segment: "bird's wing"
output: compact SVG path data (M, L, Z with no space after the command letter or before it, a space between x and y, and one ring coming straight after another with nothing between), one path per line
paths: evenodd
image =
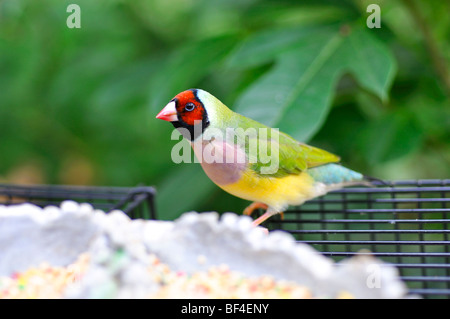
M334 162L339 162L340 158L333 154L326 151L297 141L289 135L270 128L262 124L239 115L239 122L233 124L248 131L249 128L255 129L256 134L250 134L242 138L241 141L245 141L245 150L249 158L251 169L265 177L281 177L293 174L299 174L306 169ZM270 161L270 157L278 159L278 169L274 172L267 173L263 168L271 165ZM257 139L258 149L257 151L251 149L255 138ZM264 128L267 132L259 131ZM268 153L268 157L263 155Z
M259 145L266 143L266 150L272 150L268 152L270 156L278 157L278 168L276 171L268 173L264 172L263 168L270 166L271 163L267 163L267 159L264 161L259 153L258 162L251 165L251 169L260 174L266 177L283 177L287 175L297 175L309 168L315 167L329 163L337 162L341 159L337 156L324 150L301 143L288 136L285 138L280 136L280 140L272 139L259 139Z

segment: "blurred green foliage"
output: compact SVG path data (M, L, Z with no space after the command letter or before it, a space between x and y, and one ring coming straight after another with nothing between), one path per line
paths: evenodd
M107 1L3 0L0 4L0 176L4 182L107 185L112 186L157 185L158 210L161 218L173 218L188 210L241 211L247 203L223 192L206 177L198 164L174 164L171 160L171 148L177 141L170 140L172 126L153 117L178 92L194 87L205 89L239 112L290 133L298 139L340 155L344 165L369 175L385 179L450 178L450 106L449 102L450 4L444 1L424 2L409 0L380 1L210 0L111 0ZM375 2L381 6L381 29L370 29L366 27L367 5ZM67 7L72 2L81 7L81 29L69 29L66 25Z

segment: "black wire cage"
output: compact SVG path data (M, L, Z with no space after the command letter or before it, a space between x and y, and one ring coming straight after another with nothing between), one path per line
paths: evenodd
M398 268L402 279L408 286L411 294L416 294L426 298L450 298L450 244L449 240L450 206L450 180L439 180L402 181L379 184L372 188L356 187L342 189L305 203L301 206L285 211L284 218L274 217L263 224L271 230L279 229L292 233L298 242L308 243L321 252L337 261L349 256L370 254L394 265Z
M31 203L41 207L52 205L59 206L62 201L70 200L89 203L95 208L107 212L118 209L123 211L132 218L157 219L154 197L155 199L155 188L146 186L140 187L104 187L70 186L48 185L20 185L0 184L0 205L8 205L17 204L25 202Z
M325 255L338 261L346 257L357 255L371 254L398 267L402 280L408 285L411 294L416 294L426 298L450 298L450 228L450 180L440 180L399 181L383 184L379 183L374 187L354 187L342 189L310 201L286 211L282 220L279 215L271 218L262 225L272 230L280 229L291 233L298 242L308 243ZM0 184L0 204L8 205L24 202L30 202L39 206L58 205L65 200L72 200L91 203L95 207L107 212L116 209L122 210L132 218L157 219L155 204L155 189L151 187L136 187L132 188L114 187L36 186L21 186Z

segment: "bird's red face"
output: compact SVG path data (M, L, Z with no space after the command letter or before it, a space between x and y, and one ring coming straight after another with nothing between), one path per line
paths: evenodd
M171 122L176 128L183 127L187 129L191 132L191 141L197 136L193 135L195 125L202 125L201 133L209 124L207 113L203 103L198 98L196 89L190 89L178 94L164 107L156 117L156 118Z

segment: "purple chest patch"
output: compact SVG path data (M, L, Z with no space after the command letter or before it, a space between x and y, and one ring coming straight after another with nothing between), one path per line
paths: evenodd
M192 144L193 149L205 172L210 179L215 183L219 185L225 185L237 182L241 178L242 172L247 166L247 159L244 151L234 145L218 140L208 141L196 142Z

